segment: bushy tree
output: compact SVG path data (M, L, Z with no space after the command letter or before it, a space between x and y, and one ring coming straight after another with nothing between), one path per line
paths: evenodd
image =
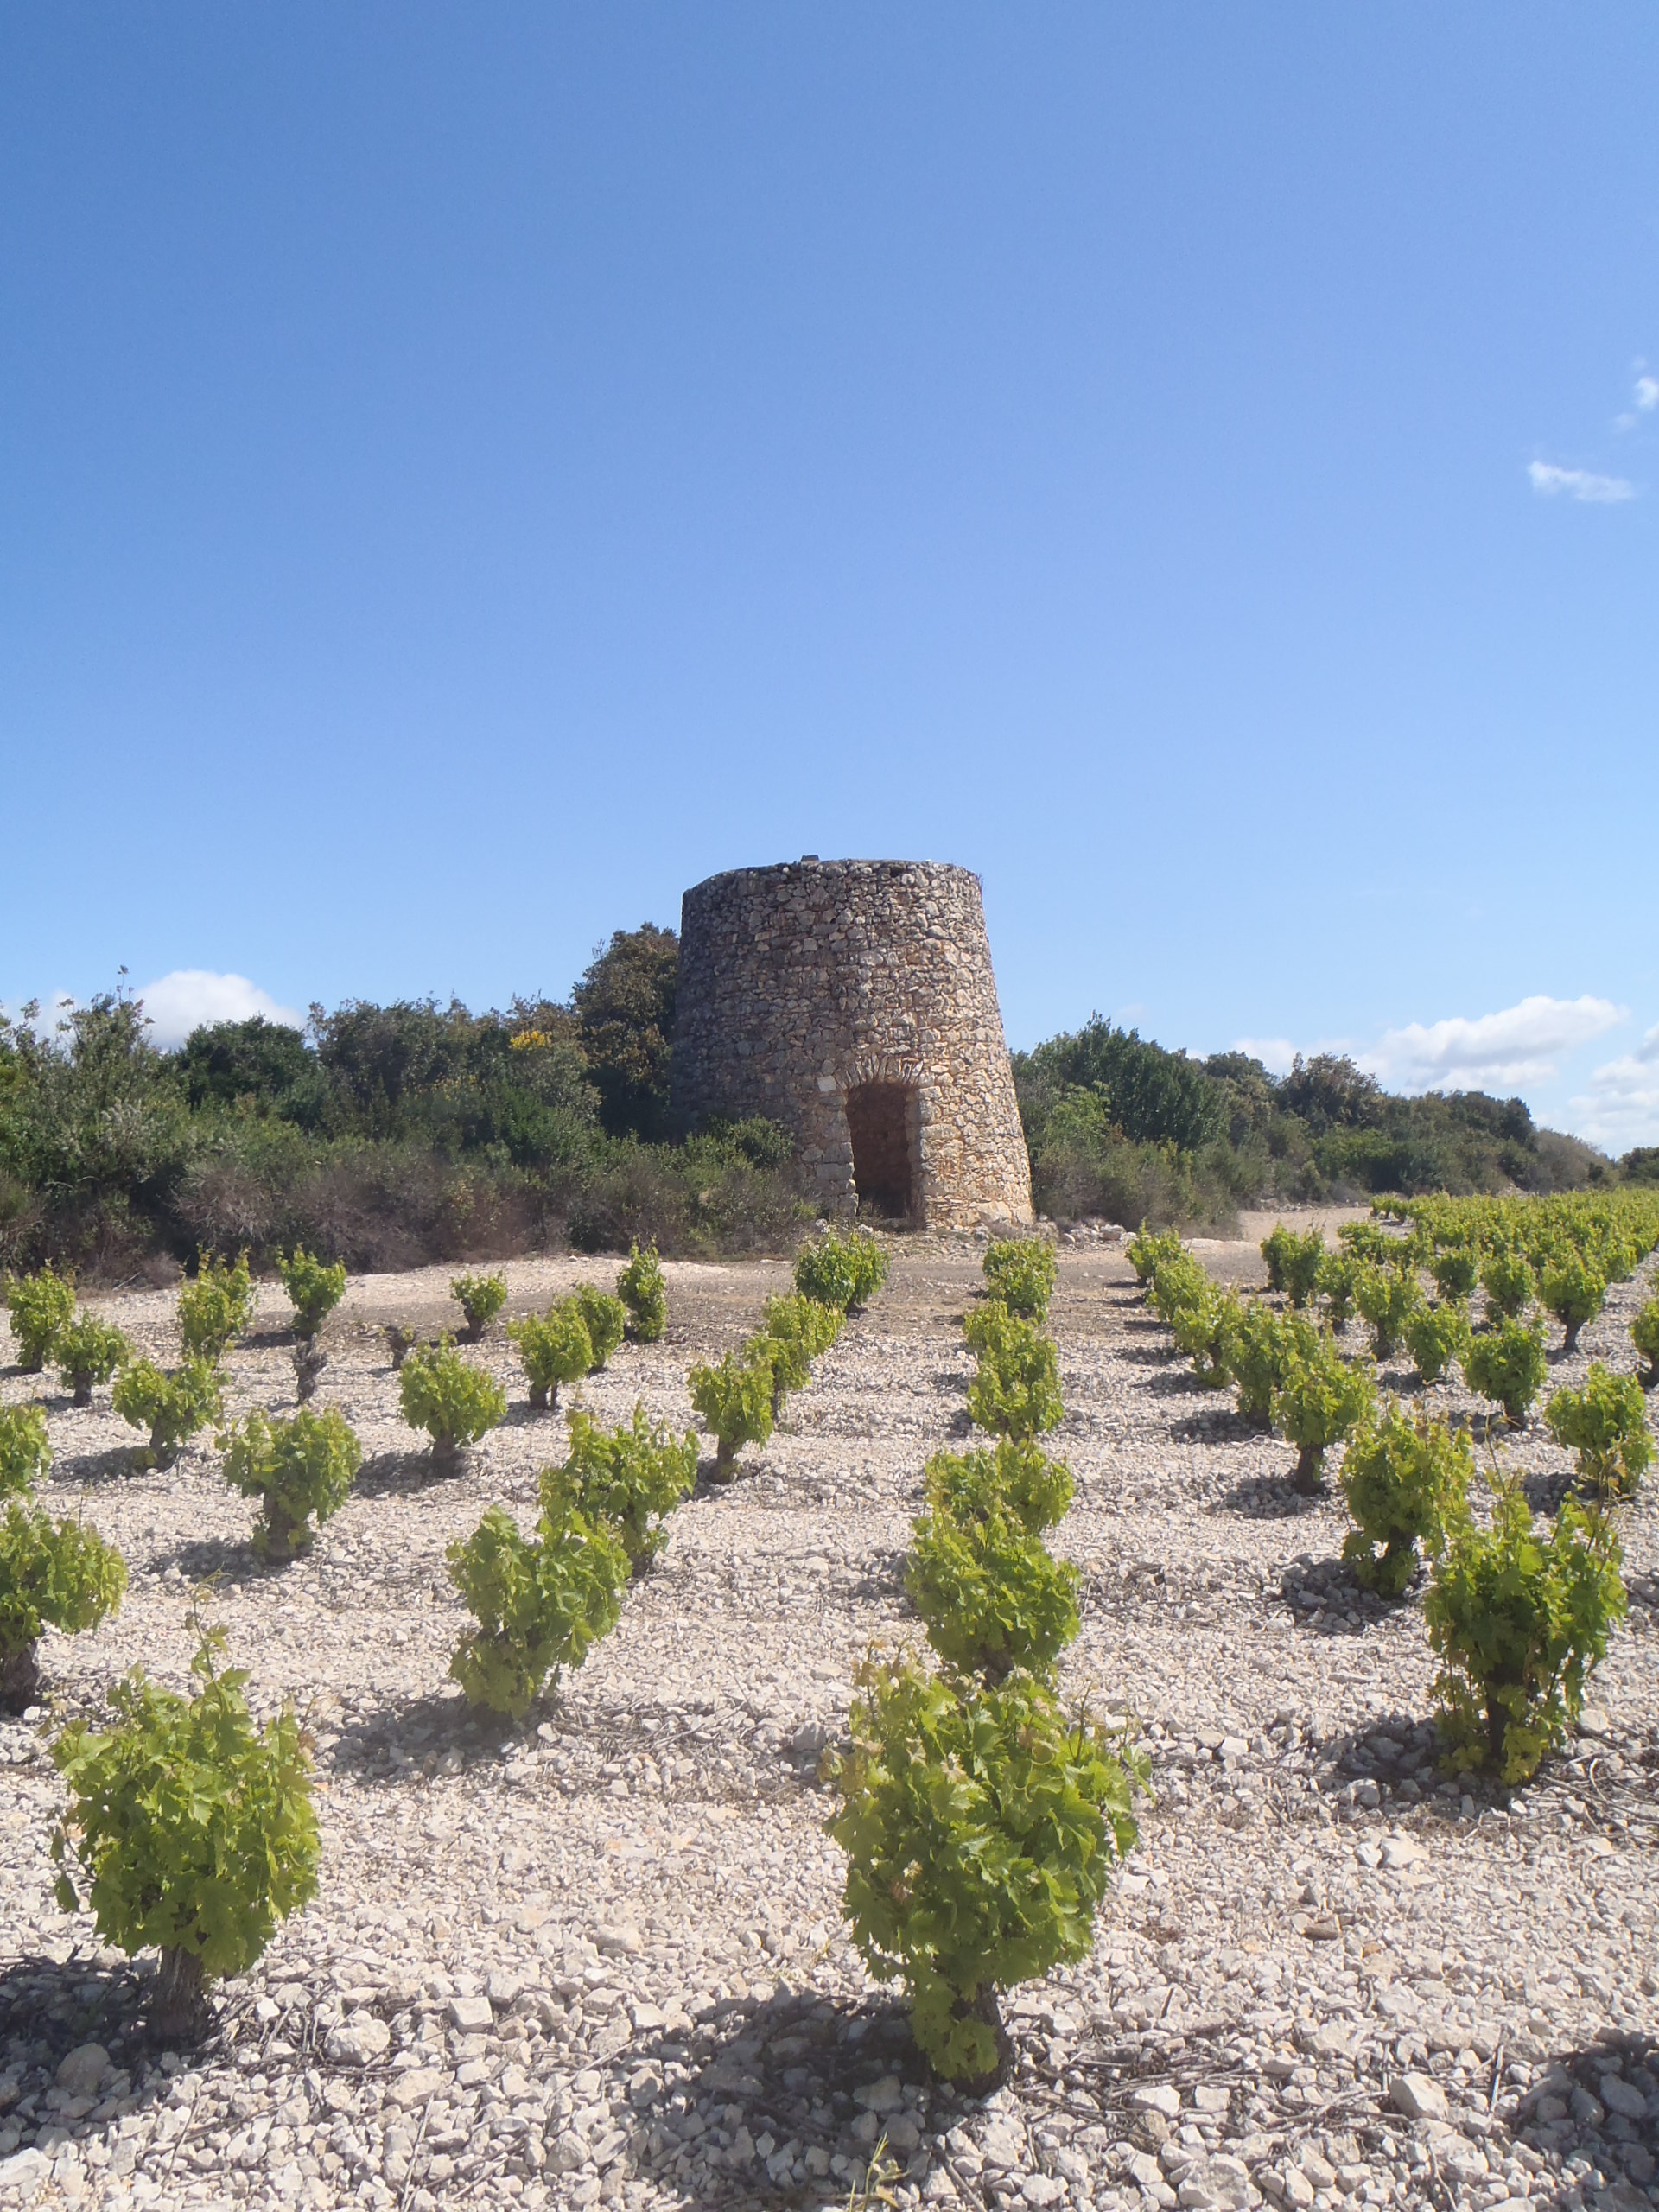
M452 1580L480 1626L462 1635L448 1670L471 1703L522 1721L547 1684L565 1668L581 1666L591 1645L615 1625L629 1572L628 1554L614 1527L584 1512L569 1495L544 1489L543 1509L534 1539L525 1539L509 1514L497 1506L488 1510L468 1541L451 1546L447 1554Z
M868 1231L857 1230L845 1236L830 1228L810 1240L798 1255L794 1269L795 1287L801 1295L847 1313L859 1313L887 1279L889 1268L887 1255L877 1239Z
M1548 1373L1541 1327L1506 1319L1494 1328L1473 1336L1463 1357L1464 1375L1471 1390L1502 1405L1510 1426L1520 1427Z
M1408 1320L1421 1304L1421 1294L1414 1268L1362 1264L1357 1274L1354 1292L1356 1305L1372 1329L1374 1355L1380 1362L1392 1357Z
M198 1274L180 1290L176 1313L184 1353L188 1358L201 1358L217 1366L232 1343L247 1329L253 1317L255 1300L245 1250L229 1266L205 1251L199 1255Z
M932 1511L915 1520L905 1586L936 1653L950 1665L999 1682L1016 1666L1048 1678L1061 1652L1078 1634L1076 1568L1057 1561L1017 1516L995 1509L959 1520L949 1511Z
M649 1245L642 1251L636 1243L631 1245L629 1259L617 1278L617 1294L627 1310L629 1332L638 1343L654 1343L660 1340L666 1328L666 1285L655 1245Z
M1488 1253L1482 1267L1481 1283L1486 1295L1489 1315L1516 1319L1522 1315L1537 1292L1534 1271L1522 1250L1502 1244Z
M927 1504L936 1514L949 1513L963 1522L999 1513L1012 1517L1034 1535L1058 1523L1069 1508L1073 1494L1073 1479L1065 1463L1049 1458L1032 1440L1001 1437L992 1450L979 1449L961 1454L941 1451L930 1457L923 1471Z
M111 1693L117 1726L103 1734L76 1720L56 1738L52 1754L70 1792L70 1806L52 1844L60 1867L59 1903L66 1912L86 1902L102 1941L131 1953L156 1946L162 1955L149 2009L151 2031L165 2042L197 2040L208 2022L207 1984L223 1976L245 1973L264 1951L277 1924L315 1894L320 1853L308 1758L292 1710L260 1726L245 1704L246 1670L216 1667L226 1642L221 1630L207 1632L192 1667L199 1688L188 1698L158 1686L137 1669Z
M44 1408L33 1403L0 1406L0 1500L31 1491L46 1475L53 1457Z
M1465 1525L1468 1517L1467 1492L1476 1468L1468 1432L1430 1419L1424 1409L1412 1421L1393 1403L1381 1420L1369 1422L1351 1439L1344 1456L1339 1483L1357 1529L1344 1541L1343 1555L1362 1586L1391 1599L1402 1597L1417 1565L1419 1542L1438 1557L1451 1533Z
M295 1331L302 1339L314 1337L330 1312L340 1303L346 1289L347 1272L343 1263L327 1264L311 1255L301 1246L287 1257L278 1255L277 1271L295 1309Z
M48 1263L32 1275L7 1279L3 1287L4 1303L10 1311L11 1330L20 1371L29 1374L41 1372L54 1352L58 1335L75 1310L73 1280L59 1275Z
M578 1020L577 1038L590 1079L599 1092L602 1124L612 1135L659 1139L668 1132L669 1078L677 974L678 942L675 932L648 923L633 931L618 931L600 950L571 994Z
M666 1540L666 1517L696 1486L699 1446L695 1430L677 1440L664 1425L648 1424L642 1404L636 1404L630 1426L605 1429L577 1410L568 1416L571 1440L565 1466L543 1480L544 1502L551 1511L556 1501L546 1487L550 1480L573 1496L586 1512L614 1526L625 1546L632 1574L643 1573Z
M286 1560L309 1548L314 1540L313 1519L320 1526L345 1503L361 1464L361 1446L342 1414L332 1408L321 1413L302 1409L289 1419L270 1419L256 1409L219 1438L226 1480L241 1493L258 1498L263 1510L253 1537L256 1548L270 1560Z
M118 1607L126 1588L126 1568L120 1553L75 1518L55 1521L28 1503L12 1502L0 1519L0 1711L22 1712L36 1701L41 1689L36 1644L47 1624L71 1635L92 1628Z
M416 1348L407 1355L400 1375L400 1401L404 1421L412 1427L425 1431L432 1439L431 1459L435 1472L448 1476L459 1471L462 1451L505 1419L506 1395L486 1372L461 1359L447 1335L435 1345Z
M1296 1351L1272 1398L1273 1423L1299 1450L1293 1479L1295 1489L1306 1495L1317 1495L1322 1484L1325 1452L1349 1435L1375 1408L1375 1385L1367 1369L1345 1363L1329 1338L1315 1335L1312 1343Z
M464 1274L452 1280L450 1286L451 1295L461 1307L466 1324L461 1334L467 1341L475 1342L480 1340L491 1321L506 1302L507 1287L503 1276Z
M696 1364L687 1376L690 1400L703 1425L717 1439L715 1479L731 1480L735 1455L746 1444L765 1445L774 1427L772 1375L769 1365L757 1364L747 1357L728 1352L718 1365Z
M1464 1358L1471 1338L1466 1313L1459 1305L1450 1301L1434 1306L1419 1306L1407 1319L1404 1331L1405 1340L1417 1372L1425 1384L1432 1385L1440 1381L1449 1365Z
M593 1371L602 1370L624 1338L627 1318L626 1309L620 1299L603 1292L591 1284L578 1284L571 1296L586 1327L593 1351Z
M1444 1663L1433 1691L1452 1759L1487 1766L1505 1783L1527 1781L1580 1713L1586 1678L1605 1654L1611 1629L1627 1611L1619 1546L1609 1523L1567 1498L1550 1534L1539 1535L1518 1487L1504 1487L1497 1495L1490 1531L1470 1523L1457 1533L1433 1571L1424 1606L1430 1643Z
M1590 1365L1582 1389L1562 1388L1553 1393L1545 1408L1546 1423L1557 1443L1576 1452L1579 1478L1606 1498L1627 1498L1634 1494L1655 1453L1643 1393L1636 1376L1617 1375L1599 1361Z
M1031 1237L1017 1239L994 1239L987 1244L982 1265L991 1297L1025 1319L1040 1321L1046 1315L1057 1277L1054 1249L1045 1239Z
M971 1315L966 1333L977 1356L977 1372L966 1396L969 1416L981 1428L1017 1439L1028 1439L1057 1427L1064 1415L1055 1344L1030 1324L992 1304Z
M134 1357L132 1344L118 1327L85 1308L67 1323L57 1337L54 1357L62 1382L72 1390L73 1403L79 1407L91 1406L94 1387L109 1381L120 1367Z
M579 1380L595 1366L594 1350L582 1314L574 1298L556 1300L543 1315L530 1315L507 1323L505 1335L518 1349L529 1385L529 1403L537 1411L557 1406L559 1388Z
M1659 1383L1659 1294L1645 1302L1630 1324L1630 1332L1633 1346L1646 1363L1639 1379L1643 1389L1650 1389Z
M1577 1250L1569 1250L1546 1262L1539 1279L1540 1302L1564 1325L1564 1350L1570 1354L1576 1350L1580 1328L1600 1313L1605 1300L1605 1277Z
M852 1754L828 1764L845 1802L828 1831L849 1855L844 1907L859 1950L872 1974L909 1985L916 2037L940 2075L976 2093L998 2085L1012 2069L1013 2048L1001 2021L997 1993L1087 1955L1112 1867L1137 1840L1131 1793L1146 1783L1146 1763L1085 1718L1068 1720L1048 1686L1022 1673L988 1690L923 1670L908 1657L866 1662L851 1716Z
M131 1425L149 1431L148 1445L133 1452L135 1468L165 1470L174 1466L186 1442L223 1416L220 1379L217 1369L205 1359L192 1357L168 1373L147 1360L137 1360L123 1369L116 1378L111 1401L114 1412Z

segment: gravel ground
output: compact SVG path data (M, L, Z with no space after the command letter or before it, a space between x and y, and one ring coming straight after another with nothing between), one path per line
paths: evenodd
M129 1599L99 1632L42 1646L53 1711L0 1726L0 2204L731 2207L842 2204L876 2164L898 2202L1027 2206L1652 2205L1659 2076L1655 1864L1659 1836L1659 1492L1622 1511L1631 1605L1573 1751L1513 1797L1433 1767L1421 1609L1363 1599L1340 1567L1341 1505L1289 1491L1290 1448L1249 1432L1173 1363L1113 1237L1085 1235L1064 1248L1054 1308L1078 1497L1054 1541L1084 1570L1084 1621L1068 1685L1146 1729L1158 1793L1087 1961L1014 1995L1017 2079L988 2103L966 2104L929 2082L895 1996L869 1982L845 1938L817 1754L842 1727L853 1669L872 1638L906 1632L899 1572L927 1452L966 1433L958 1322L979 1277L970 1242L906 1239L887 1291L844 1334L738 1484L687 1502L657 1567L539 1726L501 1737L472 1721L444 1674L461 1618L442 1554L493 1501L531 1515L536 1469L559 1452L556 1417L532 1418L499 1324L476 1354L511 1386L512 1414L453 1482L429 1480L400 1419L380 1324L447 1320L446 1270L361 1280L334 1320L319 1403L340 1405L364 1441L363 1477L307 1560L267 1571L247 1546L251 1512L196 1448L168 1475L124 1474L133 1431L52 1395L53 1506L84 1511L128 1556ZM104 1686L137 1662L181 1686L202 1585L264 1710L292 1698L315 1729L325 1858L319 1897L221 1997L222 2032L199 2053L156 2057L141 2032L143 1974L54 1905L46 1844L60 1796L41 1723L100 1710ZM584 1386L590 1410L690 1421L686 1368L736 1339L787 1275L782 1264L668 1265L671 1331ZM233 1406L292 1404L286 1300L267 1287L251 1338L230 1358ZM1648 1284L1623 1286L1557 1381L1598 1356L1632 1365L1624 1325ZM98 1300L152 1352L177 1356L169 1294ZM524 1311L613 1262L512 1262L509 1311ZM1560 1497L1568 1460L1535 1427L1506 1450L1542 1503ZM1198 1247L1224 1280L1261 1279L1251 1247ZM34 1381L5 1369L0 1396L29 1396Z

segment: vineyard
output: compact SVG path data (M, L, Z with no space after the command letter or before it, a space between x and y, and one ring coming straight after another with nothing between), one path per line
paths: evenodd
M1659 1199L1636 1188L1548 1199L1382 1202L1335 1230L1292 1221L1255 1249L1143 1234L1120 1249L817 1236L797 1264L552 1259L364 1278L291 1249L275 1283L209 1262L180 1290L91 1298L48 1270L10 1283L10 1362L0 1386L0 2201L284 2205L1330 2202L1643 2201L1654 2177L1655 1849L1659 1835L1650 1390L1659 1367Z

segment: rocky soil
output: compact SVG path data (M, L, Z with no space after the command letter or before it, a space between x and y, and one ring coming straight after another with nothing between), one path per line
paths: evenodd
M845 1333L739 1483L686 1503L656 1570L630 1592L620 1626L528 1729L501 1735L472 1720L444 1674L461 1618L443 1555L492 1501L531 1514L536 1469L560 1452L557 1417L533 1417L499 1325L476 1353L510 1386L513 1412L455 1481L431 1481L402 1423L380 1324L450 1321L443 1270L359 1281L331 1325L321 1394L357 1425L367 1459L354 1495L300 1564L267 1570L247 1545L251 1511L196 1447L167 1476L125 1473L133 1431L50 1394L54 1509L82 1510L129 1558L127 1604L100 1631L41 1647L52 1707L0 1728L0 2204L736 2207L888 2202L992 2206L1654 2205L1659 2025L1659 1485L1621 1513L1631 1605L1572 1751L1512 1796L1434 1766L1421 1608L1363 1599L1340 1566L1341 1502L1294 1497L1289 1448L1249 1432L1174 1363L1111 1238L1066 1245L1054 1306L1077 1503L1053 1540L1084 1572L1084 1631L1069 1660L1070 1687L1145 1729L1158 1790L1088 1961L1013 1997L1018 2076L988 2103L968 2104L929 2082L895 1995L870 1983L846 1939L818 1754L842 1728L853 1669L872 1639L906 1633L900 1568L927 1452L963 1435L969 1369L957 1327L979 1278L970 1241L906 1242L886 1292ZM61 1796L42 1735L136 1662L182 1686L204 1592L264 1710L292 1699L315 1730L325 1861L319 1897L220 1998L220 2032L187 2056L153 2051L142 2026L145 1965L99 1948L88 1918L57 1911L46 1846ZM667 1341L620 1351L584 1398L605 1419L647 1411L688 1426L687 1366L735 1340L786 1276L781 1263L671 1267ZM230 1358L233 1406L292 1404L285 1300L267 1288L254 1336ZM1623 1287L1556 1381L1598 1357L1632 1365L1624 1326L1647 1283ZM511 1312L613 1268L561 1259L510 1265ZM1504 1451L1544 1506L1560 1497L1569 1465L1536 1426ZM177 1356L168 1294L100 1300L151 1351ZM1217 1274L1260 1280L1249 1247L1203 1247ZM0 1396L33 1395L39 1382L4 1369Z

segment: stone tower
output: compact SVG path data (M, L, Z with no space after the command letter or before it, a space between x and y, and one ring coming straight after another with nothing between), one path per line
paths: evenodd
M671 1077L672 1109L683 1125L710 1116L768 1116L793 1132L830 1211L851 1214L860 1204L931 1227L1031 1222L1029 1170L992 970L978 877L960 867L929 862L806 860L715 875L684 893Z

